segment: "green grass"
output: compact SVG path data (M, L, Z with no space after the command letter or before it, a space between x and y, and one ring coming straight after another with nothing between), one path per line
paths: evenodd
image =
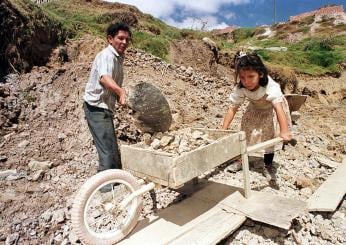
M263 40L257 40L254 38L243 39L240 43L235 44L232 48L235 49L239 49L244 46L254 46L262 49L256 51L267 63L292 67L296 72L314 75L320 75L328 73L337 73L341 72L341 68L339 64L346 62L346 35L341 35L341 36L322 38L308 38L293 44L286 43L281 40L275 39L275 38ZM288 48L288 52L276 52L265 50L266 47L273 47L275 46L284 46Z
M169 45L169 41L158 36L150 34L143 32L135 32L133 35L133 45L137 48L141 49L165 60L168 60Z
M79 7L81 8L72 7L70 1L62 0L60 1L52 1L48 4L44 4L42 7L47 14L52 18L57 20L61 22L66 29L70 32L70 37L74 37L77 38L82 36L87 33L92 35L99 36L104 35L104 31L106 27L106 22L100 22L101 14L86 7Z
M58 1L53 1L42 6L45 12L52 18L60 21L69 32L71 38L77 38L82 36L85 34L90 34L95 36L104 37L105 33L105 30L110 23L117 21L117 12L106 12L106 10L101 8L91 8L85 4L80 4L71 0L62 0ZM190 38L192 39L201 38L206 35L201 32L185 29L181 30L166 24L160 20L149 15L143 14L138 23L134 26L132 26L133 36L133 46L166 60L168 60L170 43L176 40L180 40L184 38Z
M233 38L235 43L241 42L243 40L251 38L254 34L256 29L254 28L240 28L233 31Z

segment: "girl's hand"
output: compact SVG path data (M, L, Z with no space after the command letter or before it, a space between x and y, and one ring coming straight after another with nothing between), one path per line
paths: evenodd
M291 140L292 139L292 135L290 131L281 131L280 133L280 137L282 138L284 142L287 142Z
M238 106L231 106L228 110L224 118L222 128L223 130L227 130L227 129L229 125L232 121L238 109Z
M291 140L292 139L292 135L289 129L287 118L283 109L282 102L273 104L280 127L280 137L284 140L282 141L287 142Z

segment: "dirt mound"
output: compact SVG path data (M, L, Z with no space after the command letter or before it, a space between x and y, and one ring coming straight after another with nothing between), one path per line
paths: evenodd
M293 70L288 67L287 67L280 65L272 65L265 64L268 68L269 74L275 81L279 83L282 91L287 94L290 93L296 93L297 91L298 85L298 81L296 76Z
M0 5L0 11L2 16L2 20L0 24L1 36L2 41L0 48L1 57L0 58L0 75L1 77L9 72L17 71L18 72L27 72L35 65L44 65L48 60L52 48L64 41L66 34L60 24L51 20L42 12L40 8L36 6L29 1L24 1L20 0L16 1L3 0Z
M215 70L216 60L213 53L207 45L201 41L197 40L183 40L172 43L170 53L170 59L173 63L186 66L194 67L198 70L209 72Z

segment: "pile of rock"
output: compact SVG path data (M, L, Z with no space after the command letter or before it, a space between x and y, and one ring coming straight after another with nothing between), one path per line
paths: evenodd
M164 133L159 132L152 135L147 133L143 135L143 141L135 145L145 149L155 150L173 154L178 154L178 155L189 152L200 147L213 143L216 139L211 139L210 135L207 133L197 129L187 128L175 131L171 131Z

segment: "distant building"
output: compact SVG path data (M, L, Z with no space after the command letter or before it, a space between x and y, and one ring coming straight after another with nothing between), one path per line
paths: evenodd
M292 16L290 16L289 20L290 22L295 21L299 21L307 17L312 16L322 16L329 15L327 16L344 13L343 5L328 5L326 6L325 6L313 11L303 13L298 15Z

